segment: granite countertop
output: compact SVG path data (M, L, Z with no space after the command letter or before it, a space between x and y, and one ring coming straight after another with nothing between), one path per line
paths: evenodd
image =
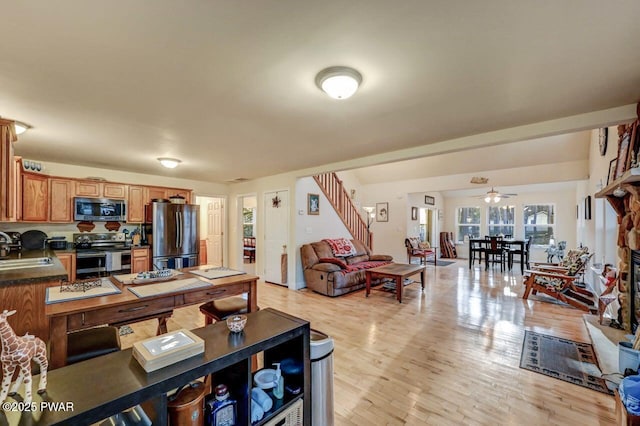
M67 277L67 273L64 267L56 256L55 251L47 249L42 250L24 250L17 252L11 252L7 259L21 259L44 257L51 257L53 260L53 264L48 266L26 268L0 271L0 286L16 284L29 284L41 282L56 281Z

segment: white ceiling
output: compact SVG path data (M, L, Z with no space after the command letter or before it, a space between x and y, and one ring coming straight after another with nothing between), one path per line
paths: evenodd
M241 178L254 178L496 130L635 103L640 99L640 1L567 0L546 2L494 0L480 2L439 0L301 2L292 0L222 1L139 0L135 1L59 0L52 2L3 2L0 30L0 116L21 120L35 126L16 143L16 152L28 158L218 182ZM335 65L353 66L363 74L363 85L353 98L342 102L331 99L315 88L314 77L322 68ZM178 157L184 164L171 171L161 169L155 158L163 156Z

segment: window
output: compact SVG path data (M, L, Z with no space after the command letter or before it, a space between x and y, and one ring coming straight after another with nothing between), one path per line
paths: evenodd
M461 243L470 238L480 238L480 207L461 207L457 209L457 241Z
M243 208L243 237L255 237L254 232L255 219L254 208Z
M490 206L488 209L488 232L489 236L508 235L514 236L515 212L515 206Z
M525 238L532 238L532 244L537 245L549 245L551 237L553 239L554 232L555 216L554 205L525 205L524 207L523 218L525 230Z

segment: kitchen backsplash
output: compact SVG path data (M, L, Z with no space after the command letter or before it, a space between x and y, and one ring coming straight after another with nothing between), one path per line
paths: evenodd
M62 224L17 223L0 222L0 231L9 231L22 233L29 230L39 230L45 233L49 237L66 237L67 242L71 242L74 233L79 233L76 223ZM103 233L112 232L105 228L106 222L93 222L96 226L90 233ZM116 232L124 232L126 228L129 232L129 233L138 228L138 225L124 225Z

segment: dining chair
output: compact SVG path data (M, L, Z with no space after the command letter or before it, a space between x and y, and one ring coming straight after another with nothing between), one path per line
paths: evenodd
M510 247L508 250L508 267L510 271L513 266L514 256L519 256L520 263L524 263L527 269L531 268L530 267L530 249L532 241L532 238L527 238L522 252L519 247Z
M482 265L483 255L485 252L485 244L483 241L475 240L470 240L470 257L471 255L470 268L475 261L477 257L478 263Z
M485 269L488 269L490 263L494 264L499 263L500 265L501 271L504 270L506 258L506 251L503 244L502 245L503 238L498 236L486 236L485 238L487 246L484 248L485 258Z

